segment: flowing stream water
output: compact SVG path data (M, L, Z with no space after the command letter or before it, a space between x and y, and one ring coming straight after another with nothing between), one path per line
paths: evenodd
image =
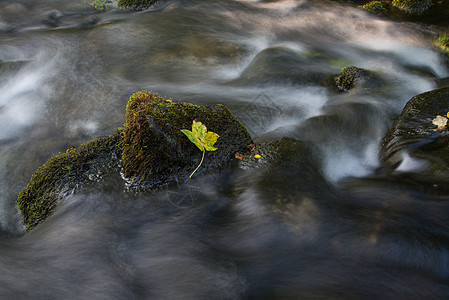
M299 0L260 1L252 0L216 0L167 1L147 11L96 10L79 0L1 0L0 6L0 227L0 299L447 299L449 295L449 196L431 193L399 182L367 179L375 177L381 140L408 100L415 95L438 87L439 80L449 77L447 65L432 43L432 26L383 19L342 3ZM284 163L268 171L232 167L207 173L186 184L174 184L157 192L135 194L127 191L120 176L109 176L66 197L52 216L30 232L25 233L15 201L35 170L52 156L94 138L110 134L124 123L125 106L130 95L140 90L154 90L164 97L202 105L223 103L247 126L255 142L271 141L286 136L315 144L315 158L302 164ZM357 90L342 94L331 91L322 80L351 65L374 71L383 79L381 87L369 92ZM295 76L296 81L264 71L258 56L269 55L276 69ZM420 172L420 163L406 158L398 171ZM324 117L336 117L337 122L320 122Z

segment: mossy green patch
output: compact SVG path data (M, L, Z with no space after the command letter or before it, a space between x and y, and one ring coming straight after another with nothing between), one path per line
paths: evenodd
M449 54L449 36L445 33L443 33L439 35L435 42L437 46L441 48L445 53Z
M182 133L180 129L191 128L193 120L201 121L209 130L216 133L220 136L215 146L219 150L208 153L200 171L212 167L219 166L233 158L236 152L245 152L252 141L246 129L228 109L221 105L201 106L180 102L176 102L162 98L156 92L141 91L131 96L126 109L126 122L124 134L124 141L122 173L128 181L130 189L150 189L178 178L184 178L194 170L201 157L201 153L195 145Z
M368 72L364 69L353 66L349 66L351 67L345 67L340 74L336 79L336 83L338 88L343 91L348 91L356 86L357 82L367 77L368 76Z
M76 148L70 148L64 153L54 156L50 159L34 173L29 183L19 195L17 201L20 210L27 230L31 229L48 217L65 194L73 190L82 184L99 178L114 165L118 165L118 161L121 155L121 151L122 133L119 131L112 135L87 142Z
M381 15L387 11L386 5L383 2L379 1L372 1L363 5L362 7L366 10L374 14L376 14Z
M420 14L426 12L433 4L432 0L393 0L392 3L393 6L401 10L411 14Z

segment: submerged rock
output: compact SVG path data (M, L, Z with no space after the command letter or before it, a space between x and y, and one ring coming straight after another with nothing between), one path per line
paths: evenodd
M208 169L208 168L220 166L234 158L235 152L246 152L252 143L251 137L242 123L223 105L205 106L199 106L187 103L175 102L163 98L154 93L142 91L131 96L127 106L126 121L124 136L123 164L122 171L123 175L128 181L130 189L146 189L178 179L185 180L200 162L203 153L181 132L181 128L191 130L193 119L202 122L208 130L216 133L220 136L214 146L219 150L206 153L204 161L198 173Z
M250 85L279 84L293 84L316 83L320 82L327 74L322 73L324 68L317 66L318 62L311 63L310 59L291 49L279 46L265 49L258 53L249 65L242 73L240 77L232 82L234 84Z
M27 63L26 61L16 61L4 62L0 60L0 80L6 80L10 78L11 78L11 74L14 74L20 71Z
M249 171L245 178L239 178L243 186L250 184L255 187L260 194L262 192L264 201L263 206L268 207L270 212L284 220L288 224L297 224L302 222L307 223L309 220L304 213L304 205L310 208L310 199L328 199L333 192L332 186L328 182L323 175L321 171L322 166L320 164L321 159L319 153L313 143L302 141L287 137L278 140L256 145L252 152L243 156L239 167Z
M122 133L119 131L109 136L96 139L88 142L76 148L70 148L64 153L54 156L34 173L29 183L19 195L17 201L26 229L30 230L49 216L64 196L85 183L98 180L108 172L113 166L118 166L121 154Z
M386 135L381 146L381 165L380 169L381 173L390 173L397 169L404 161L408 157L418 161L425 170L421 173L427 176L442 178L446 178L449 174L449 133L447 127L439 130L431 121L438 115L445 116L448 111L449 95L449 87L445 87L418 95L409 100L402 112L395 122L393 126Z

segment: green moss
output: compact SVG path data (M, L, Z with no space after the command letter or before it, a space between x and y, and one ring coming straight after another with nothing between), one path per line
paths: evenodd
M445 52L449 54L449 36L445 33L439 35L435 42L438 47L439 47Z
M380 15L386 12L387 10L386 6L383 2L379 1L372 1L363 5L362 7L366 10L374 14L378 14Z
M411 14L420 14L426 11L433 5L432 0L393 0L392 3L393 6L401 10Z
M355 87L357 83L357 81L367 77L369 73L365 70L354 66L349 66L351 67L345 67L340 74L336 79L336 82L337 86L340 90L347 91Z
M148 8L158 2L158 0L119 0L118 5L118 7L122 7L124 8L140 10L140 9L144 9Z
M215 146L219 150L212 152L208 152L201 169L218 166L234 157L235 152L245 150L252 141L246 129L232 114L227 108L221 105L207 106L199 106L187 103L171 101L163 98L153 92L141 91L131 96L126 109L126 121L123 144L123 158L122 173L128 180L131 188L139 189L152 188L158 185L163 184L179 177L184 177L192 172L199 161L202 153L188 139L181 131L181 129L190 129L194 120L200 121L207 126L208 130L216 133L220 136Z
M27 229L28 231L48 217L64 195L84 183L99 177L104 174L111 166L113 160L118 164L118 160L121 155L121 148L122 136L121 132L116 132L115 134L87 142L76 148L70 148L64 153L54 156L50 159L34 173L29 183L19 195L17 201L20 210Z

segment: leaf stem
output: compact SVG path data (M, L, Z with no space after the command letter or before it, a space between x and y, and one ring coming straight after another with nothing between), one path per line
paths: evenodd
M192 178L193 174L198 170L202 163L203 162L206 150L204 148L202 158L199 165L197 167L191 174L189 177L190 178Z

